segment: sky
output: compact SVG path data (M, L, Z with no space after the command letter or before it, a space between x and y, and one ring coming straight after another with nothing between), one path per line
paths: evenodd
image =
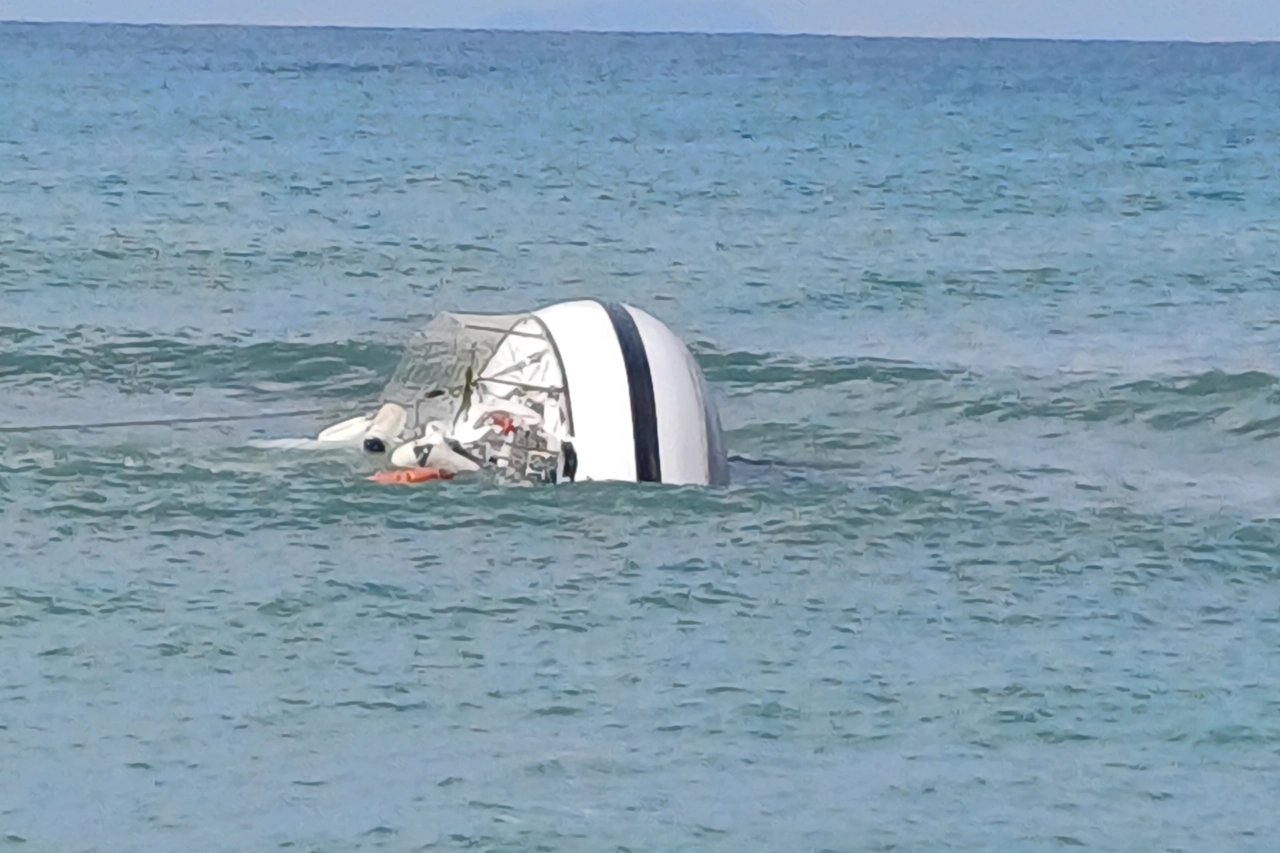
M1078 38L1215 41L1280 41L1280 0L0 0L0 20L324 25L453 28L808 33L878 36Z

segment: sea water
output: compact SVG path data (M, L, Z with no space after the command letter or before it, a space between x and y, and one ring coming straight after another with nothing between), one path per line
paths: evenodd
M1275 850L1280 818L1280 46L42 25L0 24L0 426L34 429L0 434L0 848L31 851L460 850L546 851ZM525 490L461 481L405 489L374 486L360 457L254 448L255 440L302 436L374 406L408 335L441 309L513 311L578 296L628 301L666 321L690 343L721 403L735 485L721 490L604 484ZM309 415L172 426L50 431L51 425L311 411Z

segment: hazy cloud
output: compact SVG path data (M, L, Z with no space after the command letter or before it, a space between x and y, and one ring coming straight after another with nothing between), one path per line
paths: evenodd
M580 29L617 31L770 32L779 30L780 23L768 7L776 4L730 0L613 0L608 2L527 3L497 12L489 18L486 25L498 28L514 28L536 30L565 30Z

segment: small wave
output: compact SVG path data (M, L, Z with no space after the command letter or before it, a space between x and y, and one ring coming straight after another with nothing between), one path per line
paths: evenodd
M895 385L918 382L948 380L963 371L922 366L911 362L874 358L834 358L816 359L787 355L754 353L745 351L720 352L703 345L694 346L699 363L711 382L773 391L788 388L820 388L858 381Z
M1228 373L1217 370L1163 380L1144 380L1116 387L1121 390L1129 390L1144 394L1174 394L1199 397L1238 392L1250 392L1274 387L1280 379L1268 373L1257 371L1247 371L1240 373Z
M1233 374L1215 370L1197 374L1116 384L1089 378L1070 385L1022 385L1017 388L990 392L976 399L958 395L943 408L957 408L963 418L1005 420L1044 419L1089 422L1139 422L1155 430L1166 431L1208 426L1240 434L1270 434L1280 426L1279 400L1274 393L1278 378L1265 372L1251 371Z
M10 336L21 343L18 348L0 352L0 382L11 387L40 387L67 389L89 383L101 383L132 391L180 391L194 387L232 389L251 393L260 398L276 398L299 392L323 398L376 397L401 356L399 347L369 342L288 343L276 341L250 344L220 343L196 344L173 338L138 334L126 339L85 345L68 336L59 341L37 342L30 336Z
M276 76L333 75L360 75L382 73L415 72L438 78L454 78L465 79L479 74L496 72L499 68L490 64L476 64L454 65L418 60L389 62L334 62L318 61L291 63L276 65L261 65L256 69L259 73Z

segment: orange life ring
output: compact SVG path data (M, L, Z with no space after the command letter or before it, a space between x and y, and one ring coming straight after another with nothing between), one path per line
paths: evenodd
M448 480L454 477L454 472L442 468L424 467L379 471L367 479L382 484L412 484L435 480Z

